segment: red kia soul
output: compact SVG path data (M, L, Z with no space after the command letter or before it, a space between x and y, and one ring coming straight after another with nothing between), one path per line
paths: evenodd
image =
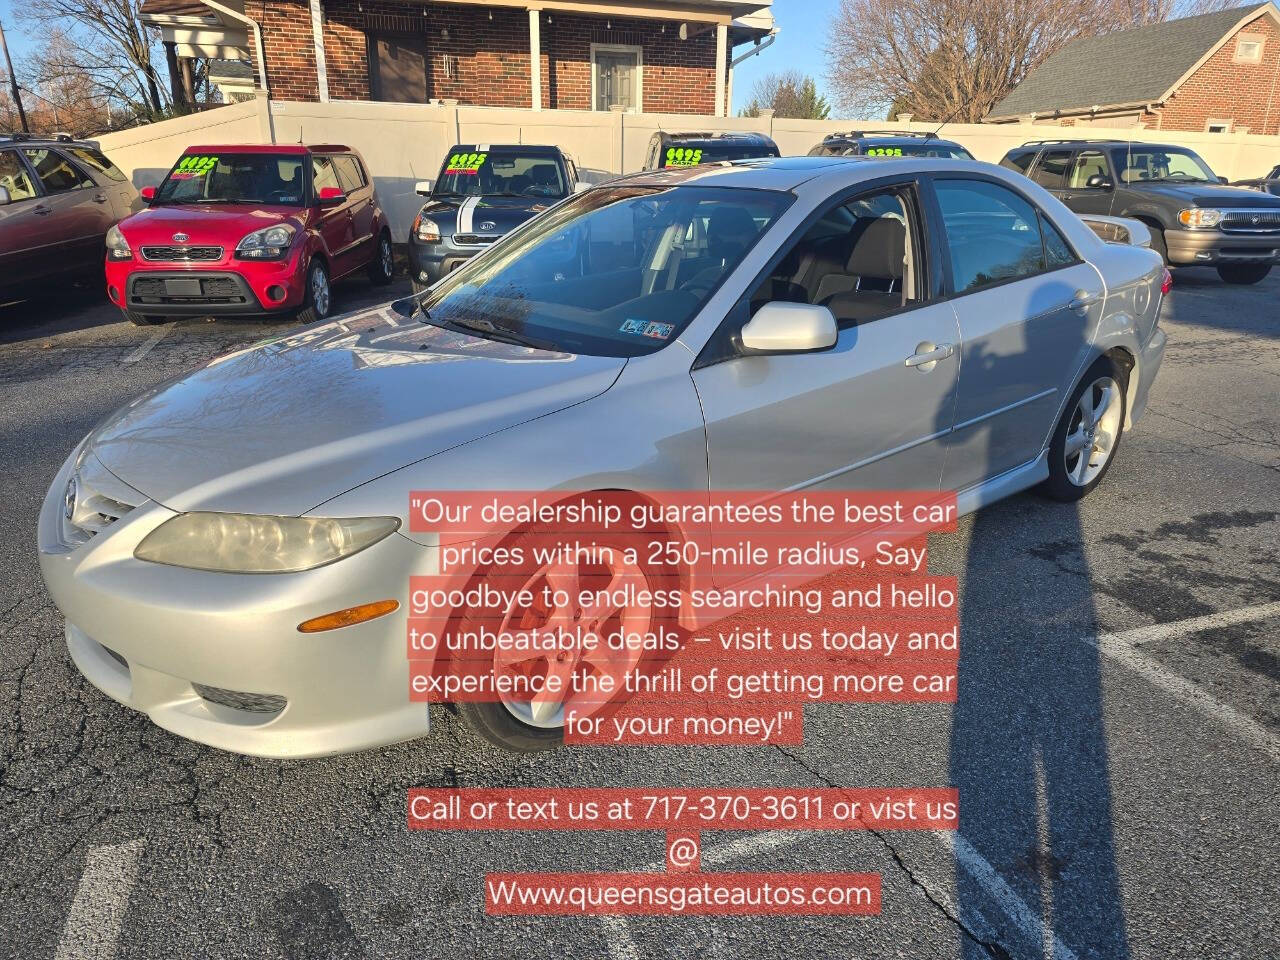
M106 274L108 295L135 325L155 324L171 317L295 313L303 323L326 317L332 308L331 281L363 269L375 284L392 280L393 263L390 231L363 159L352 149L341 145L191 146L158 187L141 190L147 208L112 227L106 238Z

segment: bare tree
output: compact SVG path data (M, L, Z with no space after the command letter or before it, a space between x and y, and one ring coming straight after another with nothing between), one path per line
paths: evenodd
M63 41L56 56L48 55L42 58L40 83L49 84L78 75L88 75L101 95L115 102L124 102L139 112L156 116L166 109L168 98L155 64L156 36L139 18L140 0L31 0L18 14L26 24L47 35L59 30Z
M762 109L772 109L776 117L803 119L826 119L830 113L830 109L824 97L819 94L814 80L796 69L764 75L754 85L750 102L742 111L742 117L758 117Z
M853 113L877 116L891 106L925 120L977 121L1034 67L1074 38L1164 20L1182 10L1177 0L841 0L831 27L828 49L830 86L841 106Z

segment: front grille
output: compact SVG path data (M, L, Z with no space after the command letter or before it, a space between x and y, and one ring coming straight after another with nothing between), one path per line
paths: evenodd
M192 686L203 699L223 706L248 712L264 714L275 714L281 712L287 704L287 698L279 695L247 693L215 687L193 682Z
M1220 224L1220 228L1223 232L1235 234L1280 234L1280 210L1272 209L1224 210Z
M484 245L491 244L501 238L499 235L467 234L455 234L453 238L454 242L459 245Z
M151 305L174 304L245 304L250 302L248 288L235 275L207 276L194 278L137 276L131 281L130 298L132 302ZM198 279L199 295L170 294L166 279Z
M93 455L87 456L74 477L76 490L70 518L64 511L62 521L62 538L65 544L74 547L87 542L126 515L146 498L107 471Z
M221 260L225 249L220 246L198 246L190 247L168 246L143 246L141 250L142 256L145 260L159 262L213 262Z

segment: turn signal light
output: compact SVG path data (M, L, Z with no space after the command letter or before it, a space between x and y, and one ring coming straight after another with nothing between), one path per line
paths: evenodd
M399 606L398 601L389 599L365 604L341 610L308 620L300 624L297 628L299 632L312 633L328 631L357 624L378 618L396 611Z

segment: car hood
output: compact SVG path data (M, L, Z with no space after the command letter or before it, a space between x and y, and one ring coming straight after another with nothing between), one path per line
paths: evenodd
M1215 208L1280 207L1280 202L1267 195L1241 187L1196 183L1188 184L1152 183L1139 181L1128 185L1132 190L1169 197L1178 202L1203 207Z
M293 206L265 206L205 204L150 206L122 221L119 227L129 242L171 244L175 233L186 233L188 240L176 242L233 244L250 232L272 226L288 219L305 225L309 213L305 208Z
M177 511L205 510L298 516L360 484L463 443L583 401L610 388L626 360L545 351L464 335L398 315L389 305L217 358L201 369L146 393L107 419L91 436L89 446L108 470L147 497Z
M534 216L558 202L557 198L478 196L479 197L433 199L423 206L423 214L436 221L444 235L461 234L504 235Z

